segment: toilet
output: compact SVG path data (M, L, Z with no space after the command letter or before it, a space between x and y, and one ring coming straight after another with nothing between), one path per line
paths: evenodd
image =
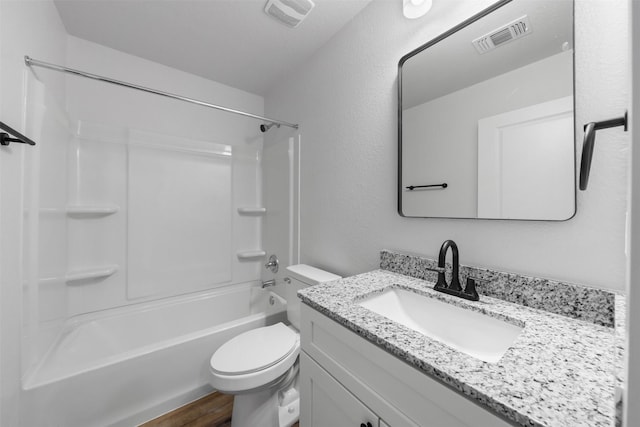
M287 267L288 279L285 279L287 307L287 317L290 325L280 323L247 331L226 342L211 356L209 368L209 383L217 390L223 393L235 395L232 417L232 427L290 427L299 419L299 395L297 387L298 366L298 357L300 350L300 301L297 296L298 290L316 284L338 279L340 276L303 264Z

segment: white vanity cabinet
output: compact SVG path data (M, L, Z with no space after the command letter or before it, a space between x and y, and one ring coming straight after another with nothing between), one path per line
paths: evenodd
M306 305L302 304L301 338L302 342L300 385L301 397L300 427L360 427L369 423L374 427L505 427L512 425L493 414L439 382Z
M303 352L300 356L301 372L300 377L300 385L301 393L311 398L304 401L305 407L302 411L300 425L307 427L333 427L337 426L354 427L377 427L381 426L378 416L368 408L308 356Z

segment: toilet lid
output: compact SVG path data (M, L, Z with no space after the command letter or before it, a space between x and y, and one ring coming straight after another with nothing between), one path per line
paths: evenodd
M265 369L279 362L295 351L298 344L298 334L282 323L278 323L271 326L263 327L248 331L239 335L222 345L213 355L210 361L211 369L215 372L226 375L241 375Z

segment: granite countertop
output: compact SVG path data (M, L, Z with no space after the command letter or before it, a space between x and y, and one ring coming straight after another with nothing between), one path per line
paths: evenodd
M616 378L620 364L620 336L615 329L482 295L479 302L468 301L431 290L434 283L383 270L378 270L303 289L298 294L303 302L429 375L451 386L469 398L519 425L526 426L613 426L615 421L615 397ZM512 346L497 363L487 363L454 349L359 306L358 302L370 294L380 292L389 287L399 287L430 296L446 302L506 320L524 328Z

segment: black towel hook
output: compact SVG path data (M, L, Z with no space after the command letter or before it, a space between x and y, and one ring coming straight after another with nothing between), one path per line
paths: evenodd
M587 189L595 141L595 132L599 130L614 127L624 126L624 131L628 131L628 113L625 111L624 117L597 122L593 122L587 123L584 127L585 134L583 143L581 163L579 189L583 191Z
M0 132L0 146L8 146L12 142L22 143L30 145L36 145L36 143L32 140L0 121L0 128L7 132ZM13 135L15 137L11 137L9 134Z

